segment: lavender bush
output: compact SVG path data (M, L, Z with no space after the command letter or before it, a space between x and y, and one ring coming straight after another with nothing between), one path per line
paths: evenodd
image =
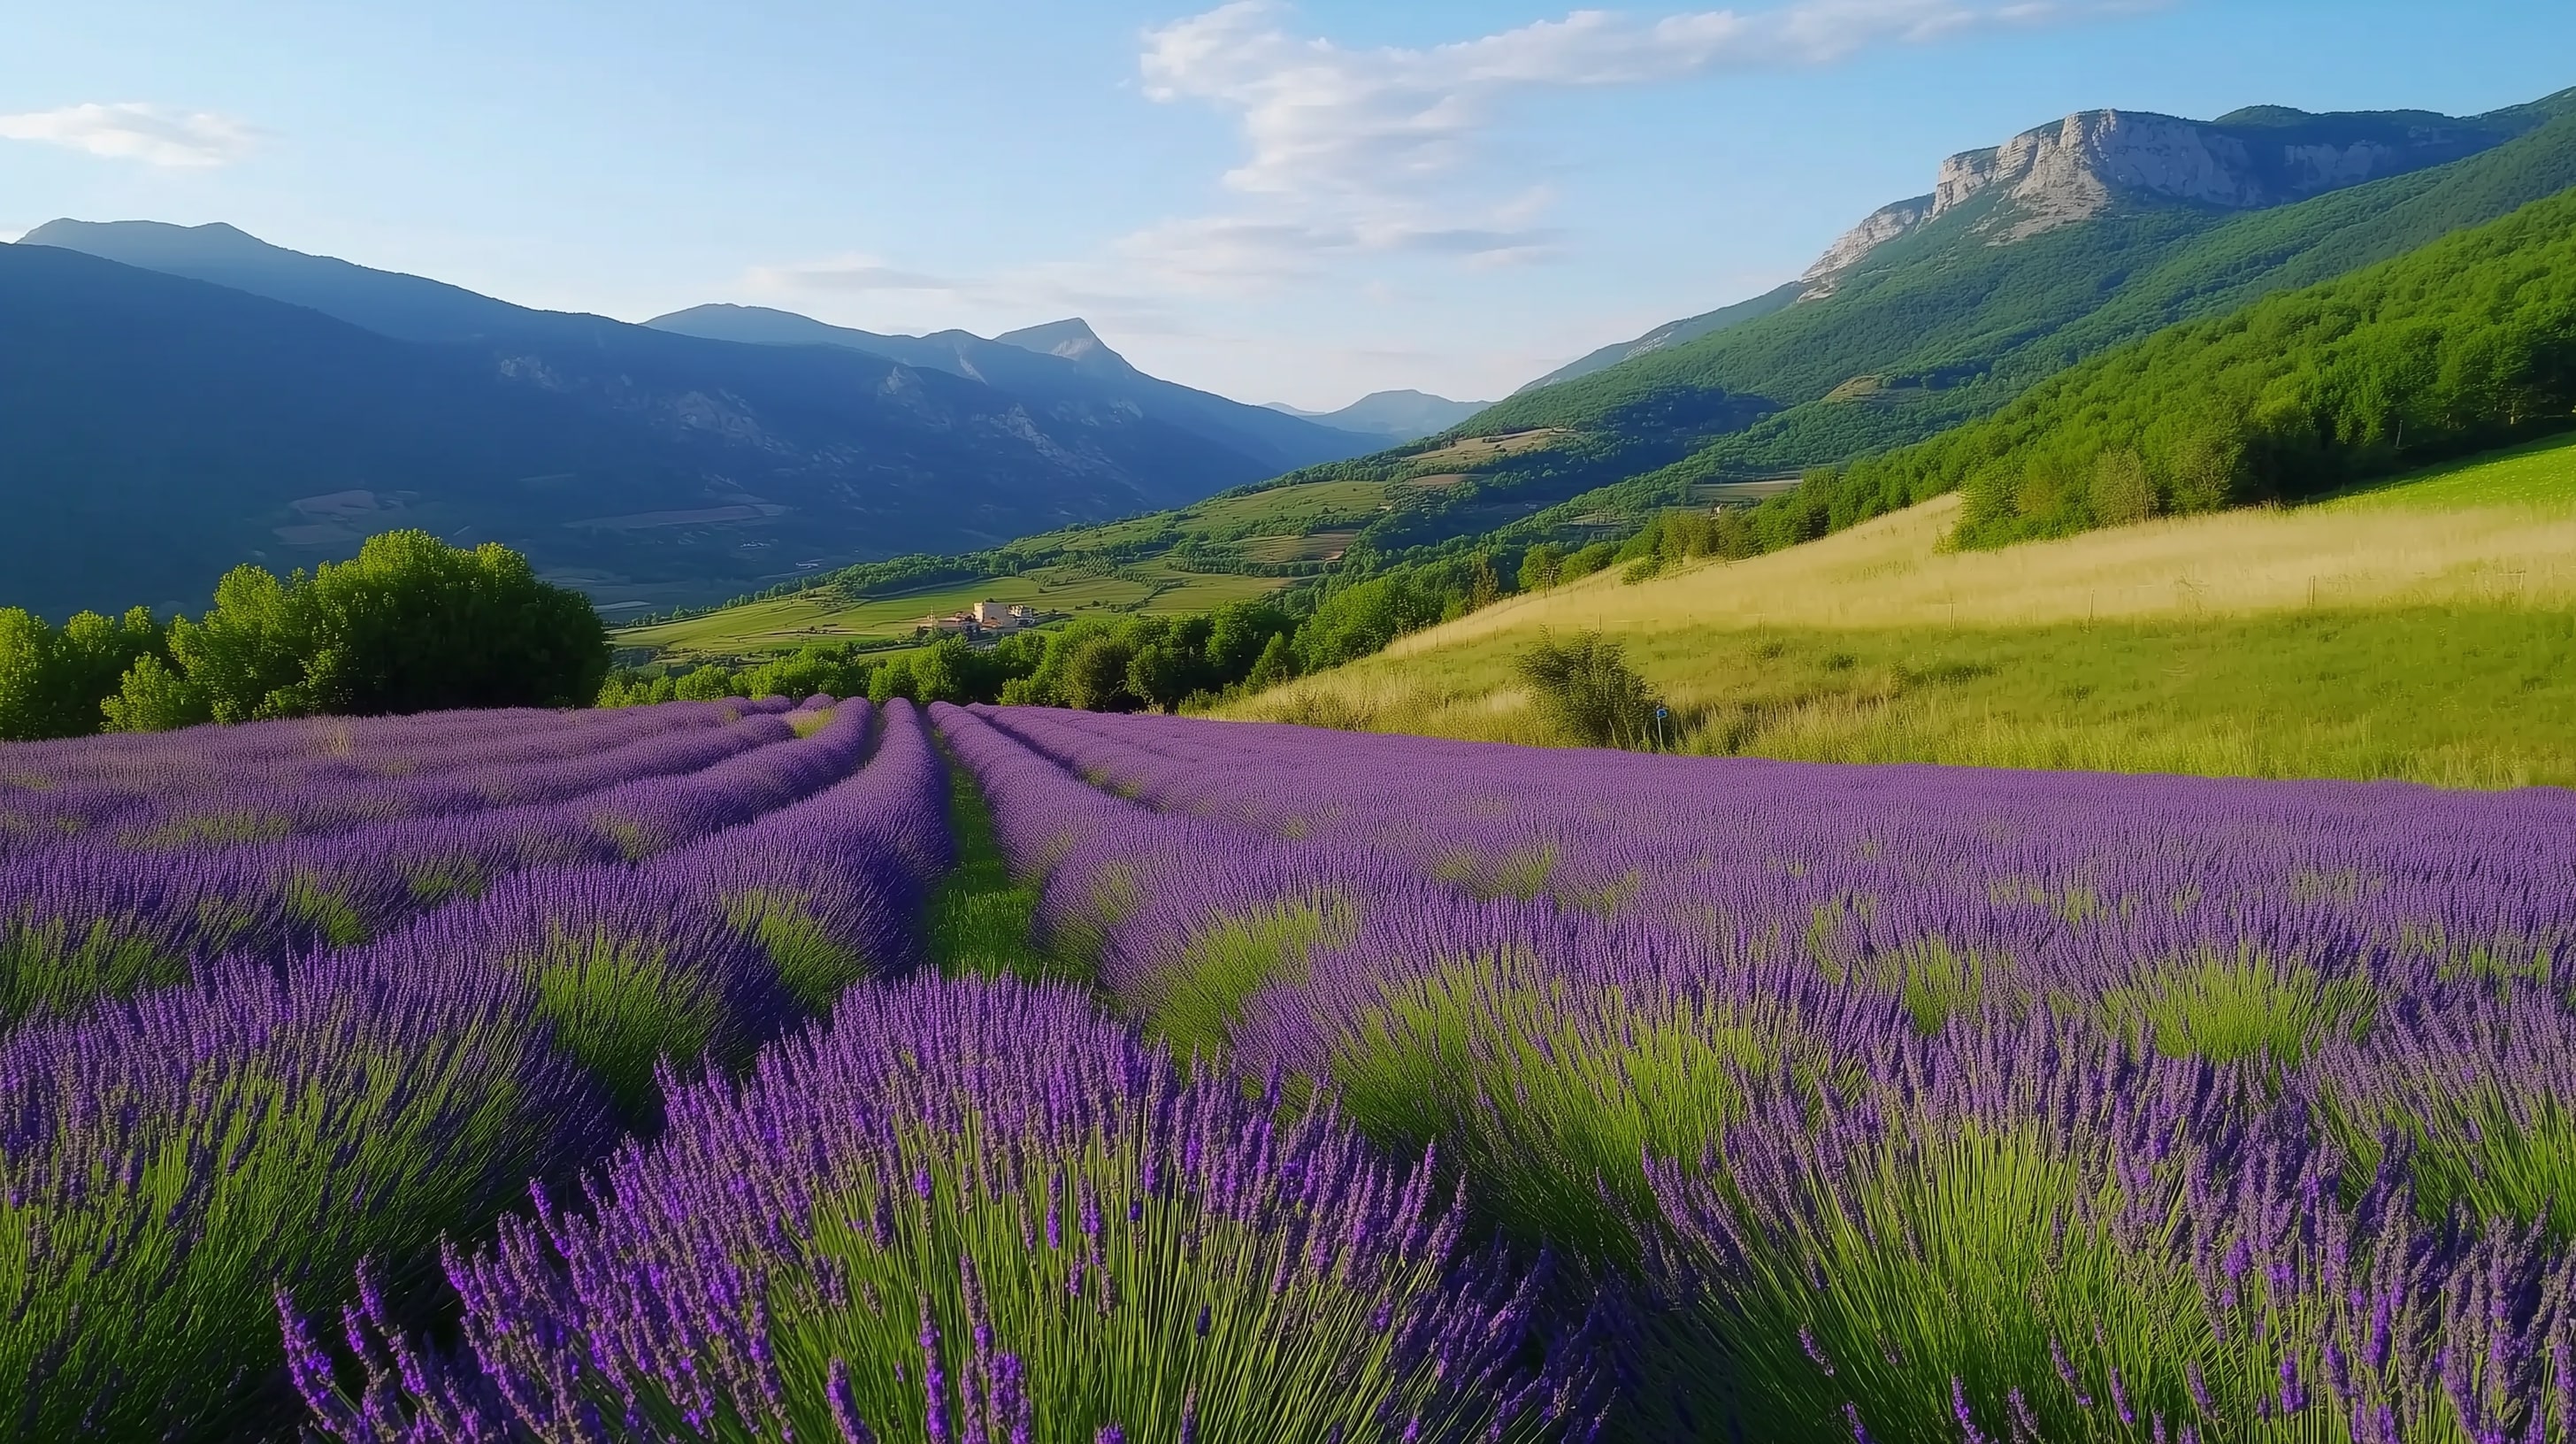
M405 1284L433 1265L438 1236L481 1227L534 1177L563 1177L611 1143L617 1118L650 1126L662 1112L657 1068L747 1062L755 1047L828 999L809 950L829 947L848 977L904 962L908 911L942 844L911 833L937 826L935 759L908 708L890 718L873 764L841 782L869 737L870 708L845 706L806 739L751 752L634 794L627 813L706 840L633 866L603 837L605 861L502 872L481 896L440 907L363 946L270 955L251 950L197 968L191 981L15 1028L0 1050L0 1432L27 1438L230 1438L277 1429L286 1375L273 1320L275 1287L337 1295L362 1258ZM767 918L793 917L807 955L778 947L779 930L745 925L743 897L772 899Z
M1083 1439L1452 1440L1580 1436L1596 1403L1579 1354L1539 1357L1530 1322L1541 1280L1464 1243L1427 1162L1387 1161L1322 1110L1283 1118L1226 1079L1192 1075L1063 988L978 980L853 993L831 1025L769 1052L740 1087L713 1082L678 1094L661 1140L621 1151L571 1212L540 1196L536 1218L508 1222L489 1251L449 1253L448 1276L465 1301L466 1357L445 1360L391 1324L374 1294L349 1309L341 1331L365 1350L347 1390L317 1335L288 1310L298 1379L330 1436L347 1441L534 1440L552 1438L963 1440Z
M1630 1427L1651 1438L1723 1428L1762 1438L2565 1439L2576 1426L2568 1234L2565 946L2576 917L2576 807L2556 793L2469 797L2396 789L1687 762L1026 711L943 714L960 753L984 777L1013 856L1048 875L1049 924L1083 941L1110 989L1149 1018L1220 1015L1222 1043L1248 1064L1309 1076L1375 1132L1443 1140L1512 1222L1653 1279L1659 1302Z
M227 956L273 962L319 947L345 947L381 936L441 901L481 895L496 879L537 866L636 860L745 822L840 780L857 763L869 735L871 710L862 702L841 709L821 728L799 739L785 723L766 717L751 748L727 746L710 759L685 734L625 752L646 777L546 805L503 808L386 823L319 838L290 837L266 844L144 855L116 847L62 846L0 862L0 1022L182 980L200 963ZM708 765L660 777L672 749Z

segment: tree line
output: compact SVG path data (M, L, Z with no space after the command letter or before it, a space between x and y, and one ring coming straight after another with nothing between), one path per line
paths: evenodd
M539 580L524 557L497 544L457 550L425 532L405 530L368 539L354 559L280 577L257 565L239 566L221 579L206 613L163 621L141 607L114 619L84 611L57 628L19 608L0 609L0 740L28 740L323 714L362 715L477 707L586 705L597 695L611 660L605 629L586 597Z
M1214 703L1375 653L1399 636L1461 616L1524 588L1522 558L1464 551L1387 568L1368 575L1336 575L1321 586L1190 614L1078 618L1060 627L1012 635L984 647L950 636L921 649L891 653L849 645L813 644L786 656L735 666L710 661L685 670L637 669L613 675L599 695L602 705L638 705L679 699L829 693L833 695L1058 706L1100 711L1177 710Z

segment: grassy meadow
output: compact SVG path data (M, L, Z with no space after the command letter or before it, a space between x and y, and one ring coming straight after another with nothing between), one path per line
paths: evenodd
M1959 502L1947 497L1809 545L1746 562L1708 562L1629 585L1613 573L1510 601L1399 641L1384 654L1253 697L1228 715L1494 740L1547 741L1514 666L1542 632L1605 631L1672 706L1677 749L1798 759L2402 779L2461 786L2576 785L2576 442L2560 441L2437 470L2306 507L2161 521L1987 553L1944 548Z

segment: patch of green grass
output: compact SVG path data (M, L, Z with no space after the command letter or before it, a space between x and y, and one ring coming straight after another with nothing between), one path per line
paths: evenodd
M1176 514L1175 521L1194 530L1243 534L1300 531L1326 522L1371 519L1386 498L1386 486L1370 481L1345 480L1315 482L1270 488L1245 495L1221 498L1190 507Z
M186 953L169 946L150 929L100 918L79 930L58 918L0 921L0 1023L12 1024L34 1015L67 1015L102 997L120 998L182 981L189 975Z
M2327 510L2390 508L2445 510L2476 506L2523 505L2556 508L2576 507L2576 435L2566 435L2353 489L2315 504Z
M2102 1160L2032 1128L2001 1131L1910 1119L1892 1121L1880 1142L1845 1155L1828 1147L1751 1199L1722 1173L1692 1187L1714 1209L1735 1213L1745 1248L1722 1305L1735 1344L1747 1438L1822 1438L1851 1404L1873 1439L1958 1439L1966 1409L1984 1438L2030 1437L2011 1426L2015 1391L2041 1439L2145 1438L2148 1418L2199 1419L2182 1361L2195 1361L2222 1421L2251 1421L2280 1388L2283 1350L2296 1359L2299 1377L2317 1379L2312 1301L2278 1297L2257 1269L2227 1304L2213 1307L2187 1264L2189 1209L2179 1206L2193 1160L2177 1155L2134 1175L2148 1197L2132 1201ZM2287 1443L2327 1437L2297 1419L2224 1437ZM2106 1427L2114 1367L2125 1402L2141 1422L2135 1432ZM1926 1382L1957 1379L1957 1395Z
M1509 897L1529 901L1548 891L1559 860L1554 848L1536 848L1493 857L1468 850L1457 851L1440 860L1431 871L1435 880L1453 884L1477 898L1487 900Z
M325 943L334 948L350 947L369 940L374 929L344 892L313 871L299 869L283 881L280 898L289 916L313 929Z
M2576 1237L2576 1117L2546 1091L2515 1089L2509 1081L2489 1076L2466 1080L2418 1079L2403 1096L2375 1100L2335 1099L2328 1113L2337 1137L2363 1172L2376 1167L2391 1135L2407 1140L2406 1165L2420 1215L2435 1223L2459 1209L2481 1219L2508 1218L2525 1225L2543 1224L2558 1241Z
M1199 928L1155 974L1155 997L1136 1001L1177 1053L1213 1056L1231 1049L1243 1005L1258 989L1275 981L1302 982L1315 947L1347 945L1358 920L1355 906L1345 897L1285 900L1243 915L1216 915Z
M279 840L293 832L293 821L283 815L247 810L235 811L177 816L146 830L126 832L120 839L127 846L142 849L182 849L207 846Z
M2105 1019L2118 1028L2145 1026L2161 1052L2220 1063L2265 1054L2278 1066L2294 1066L2335 1034L2355 1032L2367 1026L2373 1001L2367 982L2359 978L2323 979L2312 967L2283 963L2250 950L2231 958L2208 956L2155 969L2130 988L2115 990L2104 999Z
M1636 1263L1639 1222L1655 1215L1642 1164L1645 1156L1696 1158L1741 1109L1736 1071L1767 1069L1780 1061L1781 1028L1704 1002L1653 1000L1613 988L1585 994L1525 959L1480 956L1386 986L1386 997L1335 1045L1330 1081L1348 1116L1379 1139L1415 1146L1433 1142L1476 1183L1473 1198L1518 1238L1572 1247L1584 1260Z
M684 1064L705 1055L725 1021L726 1002L714 977L675 961L663 947L601 929L590 933L556 930L537 954L512 960L529 978L539 998L538 1015L553 1026L556 1042L599 1080L603 1089L628 1117L641 1116L656 1096L655 1064L666 1058Z
M950 825L955 841L956 864L930 893L925 920L930 962L947 976L1017 976L1034 980L1059 979L1072 971L1036 942L1034 921L1041 894L1041 881L1016 879L995 838L990 811L970 769L948 760Z
M845 990L875 974L876 962L854 948L837 941L809 909L810 899L801 892L783 888L750 888L723 900L728 923L768 954L782 986L803 1009L817 1015L827 1013Z
M1159 614L1205 611L1230 601L1263 595L1286 584L1281 579L1184 571L1157 558L1119 567L1115 575L1076 566L1036 567L1018 575L936 587L855 602L827 589L747 603L694 617L615 632L612 639L621 647L655 648L665 660L683 661L714 657L737 658L789 651L814 643L880 642L911 637L923 616L954 614L983 599L1076 615L1102 611Z

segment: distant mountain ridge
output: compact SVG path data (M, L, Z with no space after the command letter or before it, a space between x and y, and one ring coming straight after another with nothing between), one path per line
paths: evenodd
M1137 414L1191 431L1256 459L1273 474L1324 461L1342 459L1371 450L1371 440L1149 376L1133 367L1077 317L986 339L958 329L917 337L883 334L831 325L797 313L751 306L712 303L656 317L642 324L657 331L734 343L773 346L835 346L968 377L1044 406L1127 407Z
M1280 403L1269 403L1267 409L1348 431L1401 443L1440 433L1466 421L1491 403L1454 401L1413 389L1375 391L1346 407L1330 412L1310 412Z
M199 599L224 567L253 558L284 568L349 554L369 531L420 525L454 541L503 540L603 601L655 607L716 600L829 566L922 550L972 550L1025 534L1190 502L1298 464L1368 451L1370 441L1142 376L1107 352L1077 360L979 340L972 351L1064 383L1059 391L1027 396L971 375L950 345L944 364L834 346L743 345L585 315L530 310L443 283L273 247L230 227L55 222L0 250L0 515L0 601L48 612ZM1123 395L1090 376L1104 366L1124 373Z

